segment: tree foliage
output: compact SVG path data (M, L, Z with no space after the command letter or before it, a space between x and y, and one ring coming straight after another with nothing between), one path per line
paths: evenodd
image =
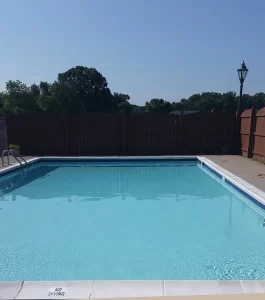
M128 102L129 101L125 101L118 104L118 112L121 114L132 114L133 109L133 105Z
M168 112L172 111L171 103L162 99L152 99L150 102L146 102L145 107L145 112L161 112L170 113Z
M173 102L172 103L163 99L154 98L146 102L144 106L140 106L134 105L129 102L130 98L128 94L119 93L115 92L112 94L108 86L106 78L94 68L90 68L78 66L58 75L57 81L50 83L41 80L40 85L34 84L28 86L20 81L9 80L6 84L5 91L0 92L0 113L3 115L18 115L36 112L62 113L99 112L126 114L134 114L146 112L168 113L175 110L182 111L192 110L201 111L227 111L236 112L238 105L239 97L236 93L231 91L226 93L206 92L192 95L188 98ZM244 110L253 107L259 109L265 106L265 93L258 93L252 96L244 93L241 104L241 109Z
M26 114L24 113L39 111L39 109L34 92L32 92L31 88L28 87L20 81L13 81L9 80L6 84L6 92L4 93L2 110L8 114Z
M71 104L71 108L76 110L75 112L89 111L94 112L98 111L103 112L108 112L114 110L115 106L113 101L113 97L108 86L106 78L94 68L90 68L79 66L71 69L64 73L58 74L58 83L68 88L72 93L71 98L71 102L75 103L74 108Z
M219 111L227 111L236 112L238 107L239 100L239 96L237 96L235 92L230 91L226 93L221 94L221 93L208 92L199 94L195 94L188 98L181 101L184 110L189 110L208 111L212 110ZM265 106L265 93L259 93L252 96L247 94L243 95L243 97L241 105L241 109L244 110L253 107L257 109L260 109Z
M118 93L114 92L113 96L114 100L115 103L119 104L124 102L128 102L130 100L130 96L126 94Z

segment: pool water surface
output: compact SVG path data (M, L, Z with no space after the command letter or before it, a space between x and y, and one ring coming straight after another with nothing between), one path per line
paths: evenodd
M263 210L254 210L243 196L227 187L217 178L211 176L195 163L188 162L176 163L145 162L131 163L49 163L41 162L33 165L25 172L17 171L1 177L0 182L1 195L0 202L0 280L105 280L198 279L265 279L265 232Z

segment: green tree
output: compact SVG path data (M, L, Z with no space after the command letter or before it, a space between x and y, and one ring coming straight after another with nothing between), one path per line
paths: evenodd
M138 114L146 112L145 111L145 106L141 106L133 105L133 108L131 113L134 114Z
M195 108L196 110L203 111L209 111L217 108L217 104L221 101L221 94L213 92L203 92L205 93L201 93L199 101L196 103Z
M32 97L37 98L40 94L40 87L38 85L34 84L33 83L30 87L30 92L32 96Z
M43 95L50 95L52 94L51 89L52 89L52 85L47 82L45 82L41 81L40 84L39 89L40 87L40 94Z
M115 111L117 107L114 103L112 95L108 87L107 81L105 77L94 68L90 68L79 66L70 69L64 73L60 73L58 76L58 83L68 87L71 92L72 98L73 96L72 102L75 106L74 112L88 111L95 112L95 111L104 112L108 112Z
M181 102L173 102L171 106L172 111L176 110L179 111L183 111L184 109L184 107L183 102L179 101Z
M223 111L227 111L234 112L236 111L238 106L237 104L236 97L236 93L234 92L229 92L221 95L221 110Z
M122 114L131 114L134 107L134 106L127 101L125 101L118 104L118 112Z
M119 104L130 100L130 96L126 94L118 93L114 92L113 97L115 103Z
M195 94L191 96L187 99L182 99L181 101L183 104L184 110L193 110L197 109L196 107L196 103L200 101L200 94Z
M153 99L149 102L146 102L145 107L145 112L160 112L169 113L171 110L171 103L162 99Z
M244 94L242 95L242 99L241 106L243 111L245 110L253 107L253 96L252 96L248 94ZM236 96L235 99L235 103L236 107L238 107L239 101L239 96Z
M24 84L20 81L15 81L9 80L6 84L6 91L3 98L3 104L2 111L6 114L25 114L27 113L39 111L39 109L36 97L31 93L31 89Z
M46 84L42 87L42 91L41 94L38 99L38 103L42 111L46 112L59 113L67 112L70 113L77 113L81 111L81 107L77 105L80 103L76 103L76 98L71 89L66 85L62 83L55 82L51 85L46 85Z
M254 96L253 94L251 101L252 99L252 106L257 109L261 109L261 108L265 107L265 94L261 92L262 93L256 93Z

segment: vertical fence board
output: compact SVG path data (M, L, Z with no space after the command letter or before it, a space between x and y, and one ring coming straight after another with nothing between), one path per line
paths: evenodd
M243 112L241 116L241 147L242 155L248 157L252 157L258 161L265 162L265 108L263 108L256 113L254 109L249 109Z
M240 130L241 138L241 147L242 155L249 158L252 157L252 148L253 138L253 134L255 119L255 112L253 108L251 109L245 110L241 115L241 132Z
M265 162L265 108L263 108L257 112L256 117L254 137L254 148L253 150L254 158L262 162Z

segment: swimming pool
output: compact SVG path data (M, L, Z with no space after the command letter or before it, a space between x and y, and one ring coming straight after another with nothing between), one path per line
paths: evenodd
M79 160L41 160L31 165L25 173L18 170L0 177L0 280L106 280L189 279L265 279L265 243L264 210L248 197L237 190L231 181L226 180L217 172L195 158L183 160L97 160L93 161Z

